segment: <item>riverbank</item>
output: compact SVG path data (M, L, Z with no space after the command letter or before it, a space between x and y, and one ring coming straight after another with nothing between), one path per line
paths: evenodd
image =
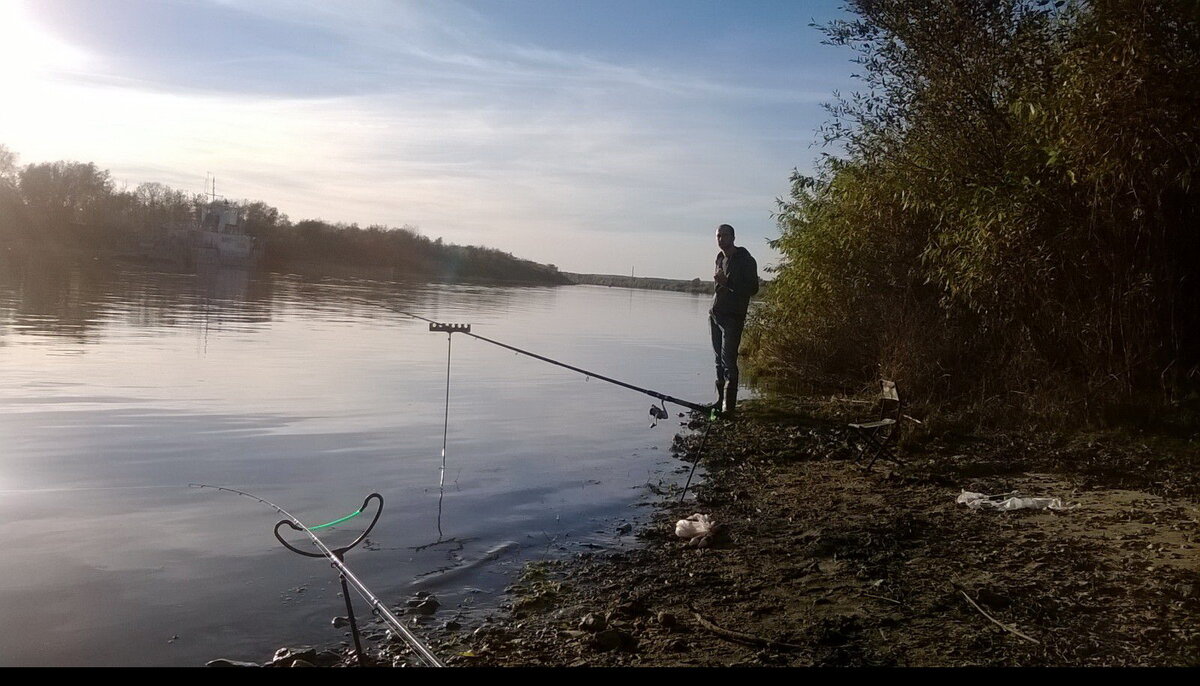
M750 402L737 422L721 422L710 433L703 463L709 474L682 505L677 492L665 493L656 518L638 533L644 545L636 550L582 554L570 560L532 565L512 588L507 608L478 627L450 628L427 622L425 634L451 666L1192 666L1200 664L1200 581L1200 479L1197 475L1197 437L1169 439L1093 435L1069 439L1029 436L912 436L903 454L906 465L878 465L869 473L857 465L840 409L796 401L783 408ZM973 511L954 501L961 490L1062 498L1073 510ZM727 531L705 547L691 547L674 535L674 521L697 512L707 513ZM384 643L370 652L386 662L406 662L402 645ZM700 437L694 433L676 442L685 455Z
M565 272L561 274L574 285L595 285L611 287L632 288L648 290L661 290L710 295L715 292L715 284L711 281L702 281L698 278L689 280L668 279L664 278L598 274L587 274Z
M511 611L448 649L450 663L480 665L874 665L943 666L989 665L1200 665L1200 582L1200 514L1195 439L1166 446L1085 439L1060 442L925 438L906 451L906 466L861 471L837 416L817 420L815 407L796 404L785 410L751 406L737 423L722 423L710 434L705 464L710 473L693 500L679 505L667 496L655 523L641 532L644 548L531 567L514 591ZM961 489L991 494L1019 490L1023 495L1060 497L1080 507L1065 511L971 511L954 501ZM728 527L728 542L707 548L688 547L672 533L674 520L702 511Z

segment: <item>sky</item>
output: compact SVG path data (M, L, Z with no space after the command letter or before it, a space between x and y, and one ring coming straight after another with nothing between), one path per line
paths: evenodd
M231 199L263 200L293 219L414 227L425 236L459 244L485 245L573 272L711 279L716 225L727 222L763 267L778 261L766 242L779 234L772 215L794 169L810 173L823 150L816 130L828 117L821 105L856 87L848 50L821 44L822 35L809 24L846 16L836 0L739 1L609 0L429 0L0 0L0 143L19 154L21 164L63 160L94 162L130 189L152 180L189 192L203 192L208 173L215 177L217 193Z

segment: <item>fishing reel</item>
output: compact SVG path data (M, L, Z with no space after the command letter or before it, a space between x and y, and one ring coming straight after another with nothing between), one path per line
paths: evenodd
M659 420L667 419L669 416L669 412L665 409L665 404L661 405L655 405L651 404L649 411L649 414L652 420L650 428L653 428L657 426Z

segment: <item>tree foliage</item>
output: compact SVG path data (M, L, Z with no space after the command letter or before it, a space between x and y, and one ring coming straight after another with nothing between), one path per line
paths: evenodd
M168 228L194 225L209 199L202 194L189 194L157 182L143 183L132 191L117 190L108 172L91 163L61 161L17 167L15 154L0 144L0 236L19 238L31 245L89 253L95 256L137 252L138 241L163 234ZM313 219L293 224L285 214L262 201L238 202L247 232L265 244L264 266L282 269L362 268L395 278L560 284L568 281L556 268L517 258L508 253L489 248L446 244L423 237L413 227L374 226L367 228Z
M778 213L781 235L776 244L784 256L776 284L751 333L758 368L776 370L778 383L864 386L883 373L940 402L1054 399L1057 406L1096 409L1098 398L1117 404L1152 392L1170 402L1195 389L1200 376L1200 308L1194 308L1200 259L1197 232L1197 195L1191 181L1200 155L1196 114L1200 107L1200 15L1191 1L1099 0L1092 2L857 0L850 3L858 18L825 26L827 40L853 50L865 89L832 103L825 136L845 146L842 158L827 158L815 179L797 177Z
M37 216L52 225L79 223L103 214L104 204L112 194L113 186L109 173L98 169L94 163L60 162L32 164L24 168L19 174L19 189L31 216Z

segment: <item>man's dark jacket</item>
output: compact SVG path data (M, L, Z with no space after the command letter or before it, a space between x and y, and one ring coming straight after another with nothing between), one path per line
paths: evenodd
M727 258L723 251L719 252L716 258L716 268L728 277L728 286L717 285L712 307L710 311L717 319L744 321L751 297L758 293L759 285L756 261L745 248L738 246L731 257Z

